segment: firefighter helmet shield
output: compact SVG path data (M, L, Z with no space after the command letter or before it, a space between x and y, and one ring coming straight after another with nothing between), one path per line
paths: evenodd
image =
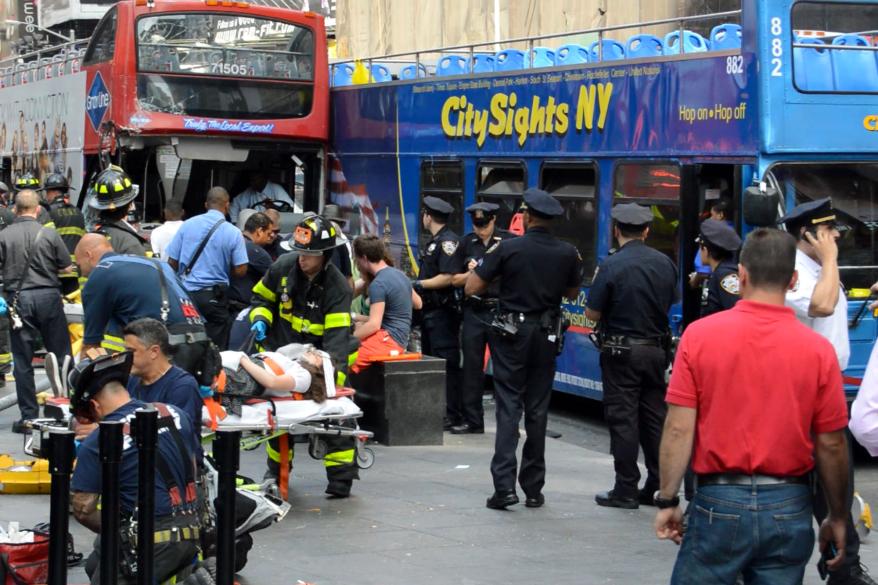
M19 192L28 189L36 191L41 191L43 188L39 178L29 171L18 176L14 184L14 188L15 192Z
M67 192L70 188L67 179L63 174L57 173L52 173L46 179L44 185L44 190L57 190Z
M93 194L89 202L90 207L99 210L108 210L113 211L127 205L136 197L137 193L130 178L123 169L114 165L112 165L96 176L90 188Z
M303 255L322 255L325 251L333 249L339 245L337 228L322 216L315 215L306 218L297 225L290 241L285 243L285 248Z

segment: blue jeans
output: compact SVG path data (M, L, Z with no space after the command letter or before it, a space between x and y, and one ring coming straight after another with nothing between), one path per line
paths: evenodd
M671 585L734 585L738 573L742 574L747 585L801 585L807 563L814 549L815 537L812 522L812 500L809 485L782 484L766 486L738 486L716 485L699 486L694 499L690 504L688 527L683 539L671 579Z

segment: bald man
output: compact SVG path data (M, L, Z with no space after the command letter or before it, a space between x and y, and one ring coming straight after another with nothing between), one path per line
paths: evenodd
M13 424L13 432L26 432L24 421L38 417L39 413L36 398L32 363L35 341L41 336L47 350L55 354L60 360L71 351L66 319L63 310L59 274L71 273L73 269L69 252L59 234L53 229L42 226L37 220L41 201L35 191L26 189L17 193L15 201L15 219L13 224L0 232L0 265L2 269L5 299L9 309L12 326L11 337L17 395L21 418Z
M146 317L162 321L168 329L170 344L176 348L173 363L194 376L200 385L209 386L216 371L205 361L211 349L202 318L170 266L163 261L116 253L106 238L98 234L86 234L79 242L75 254L81 273L88 278L82 293L85 327L82 354L91 348L101 347L111 352L126 350L123 331L130 322ZM168 305L166 314L162 309L163 296L167 298Z

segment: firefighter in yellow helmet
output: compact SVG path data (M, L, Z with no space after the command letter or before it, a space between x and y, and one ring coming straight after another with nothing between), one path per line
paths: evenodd
M330 354L337 373L336 384L344 384L350 354L356 342L351 334L351 309L352 291L346 279L330 260L334 249L339 243L337 228L322 216L311 216L303 220L296 228L288 247L293 252L279 257L260 281L254 286L250 319L257 341L270 351L291 343L311 344ZM335 497L348 497L353 479L358 479L358 471L355 459L355 438L328 437L324 461L329 482L326 493ZM268 443L268 471L265 477L274 479L279 476L281 462L277 439Z

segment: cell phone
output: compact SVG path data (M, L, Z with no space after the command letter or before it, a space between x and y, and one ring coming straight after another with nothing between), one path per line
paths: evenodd
M833 559L837 554L837 550L833 542L829 542L821 555L821 557L817 564L818 572L822 580L826 580L829 575L829 570L827 566L827 561Z

